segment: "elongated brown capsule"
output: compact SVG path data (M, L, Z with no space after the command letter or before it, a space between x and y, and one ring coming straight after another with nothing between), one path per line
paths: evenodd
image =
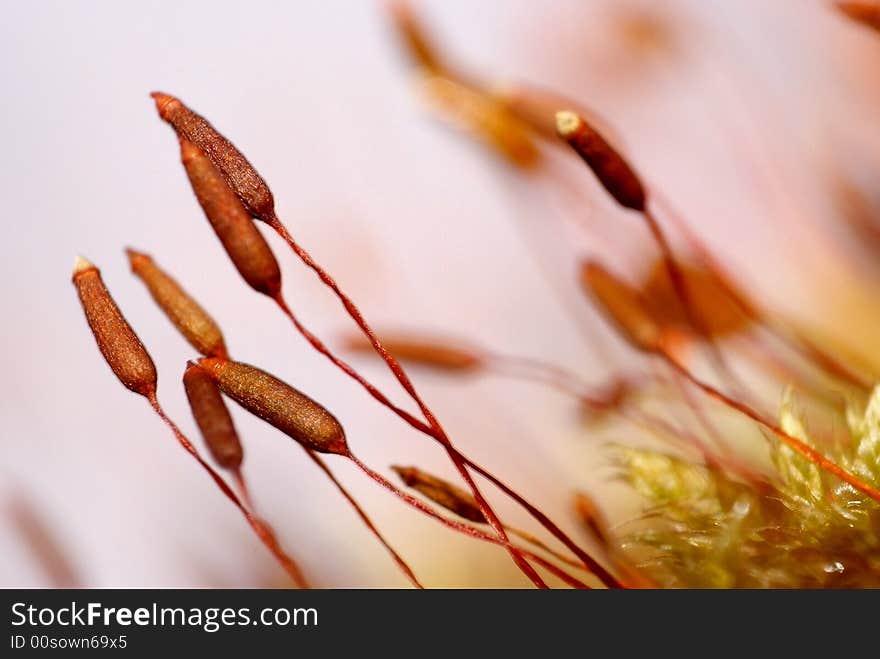
M592 127L577 113L570 111L563 111L556 114L556 126L557 132L585 162L609 194L624 207L639 211L644 211L646 202L646 193L638 176L622 156Z
M452 371L473 371L479 369L482 365L482 358L473 352L461 347L447 344L437 340L381 334L382 345L398 360L405 361L434 368ZM361 334L356 334L346 337L346 347L354 351L375 354L372 344Z
M77 256L72 279L77 290L86 318L95 338L100 351L116 376L130 390L147 397L154 395L157 387L157 374L153 361L140 340L123 316L103 282L99 271L91 262Z
M144 282L154 300L178 330L199 353L206 356L227 357L227 352L221 330L212 317L169 275L159 267L149 255L130 248L126 250L132 271Z
M331 413L312 399L275 377L253 366L242 363L213 358L199 359L198 364L217 384L221 391L252 413L286 434L307 448L318 452L349 455L345 434L341 425Z
M405 484L419 492L432 501L463 518L476 523L486 523L486 519L472 495L446 481L431 475L415 467L392 466L391 468L399 475Z
M851 19L873 29L880 33L880 2L860 0L841 0L836 3L838 10Z
M183 378L186 393L194 418L209 449L216 462L222 467L228 469L236 469L241 465L243 458L243 449L228 409L215 382L205 370L192 362L188 362Z
M270 223L275 218L273 195L264 180L239 150L204 118L191 110L175 97L159 92L151 93L160 117L172 126L179 137L193 143L208 156L232 190L238 197L251 216Z
M409 57L415 65L427 71L436 72L442 71L443 67L440 56L428 37L426 31L420 23L409 4L400 0L391 0L386 3L387 10L396 31Z
M281 273L277 262L268 244L237 196L233 192L209 157L192 142L180 139L181 158L194 192L206 216L227 253L241 275L252 288L274 298L281 290Z
M637 291L594 262L585 262L581 269L581 286L597 303L600 309L617 328L622 336L638 349L650 352L657 351L661 346L662 332L660 326L648 311L644 300Z

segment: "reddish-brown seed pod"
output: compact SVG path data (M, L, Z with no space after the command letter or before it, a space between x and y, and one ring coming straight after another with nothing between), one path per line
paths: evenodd
M645 210L646 200L645 190L638 176L622 156L592 127L577 113L569 111L564 111L556 113L556 127L558 135L565 140L584 161L595 175L606 190L622 206L641 212Z
M482 358L474 352L461 347L447 344L437 340L388 335L384 334L380 337L383 345L387 351L399 360L433 368L451 371L465 372L478 370L483 364ZM357 334L346 337L345 342L346 348L353 351L375 354L372 344L362 334Z
M179 137L193 143L208 156L234 193L236 194L251 216L269 223L275 219L274 202L273 195L264 180L238 149L205 119L191 110L175 97L159 92L151 93L160 117L172 126Z
M658 351L661 346L662 332L660 326L650 314L644 300L636 290L617 278L598 264L593 262L585 262L581 269L581 286L597 303L600 309L617 328L622 336L638 349L650 352Z
M180 139L181 158L194 192L206 216L223 246L240 274L252 288L273 298L281 291L281 271L271 249L239 199L230 188L210 158L192 142Z
M851 19L875 30L880 32L880 2L874 1L873 2L861 0L841 0L836 3L838 10Z
M149 397L155 393L157 385L157 374L153 361L140 340L123 316L103 282L99 270L92 264L81 257L77 257L73 273L72 280L77 290L86 318L95 338L100 351L116 376L131 391Z
M169 275L159 267L149 255L130 248L126 250L132 270L147 287L154 300L178 330L199 353L206 356L227 357L227 352L221 330L212 317Z
M214 380L201 367L189 361L183 377L184 386L193 416L210 451L216 462L222 467L228 469L238 469L243 461L243 449L228 409Z
M432 501L463 518L476 523L486 523L486 519L472 495L446 481L431 475L415 467L392 466L391 469L396 472L407 486L419 492Z
M442 71L443 67L440 56L428 37L426 31L420 23L408 3L398 0L391 0L386 2L387 10L393 25L409 57L415 65L427 71L436 72Z
M217 384L221 391L252 413L286 434L307 448L318 452L339 454L348 456L349 452L343 428L334 416L322 406L307 396L275 377L255 367L242 363L212 358L198 360L199 365Z

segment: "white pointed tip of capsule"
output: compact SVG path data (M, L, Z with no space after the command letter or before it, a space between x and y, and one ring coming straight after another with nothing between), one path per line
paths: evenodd
M95 268L94 264L89 261L80 255L76 255L73 271L74 275L81 273L87 270Z
M556 127L558 134L565 139L575 133L581 125L582 121L580 117L577 113L570 111L561 111L556 113Z

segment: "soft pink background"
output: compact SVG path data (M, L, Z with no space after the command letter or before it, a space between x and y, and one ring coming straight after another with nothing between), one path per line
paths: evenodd
M178 382L191 352L128 272L122 248L129 245L148 251L216 315L237 358L264 366L327 404L345 425L354 450L376 467L410 461L451 476L442 456L306 347L279 312L241 283L201 215L181 170L173 133L156 118L148 92L157 89L178 95L235 141L270 182L286 224L355 298L375 325L449 331L507 351L554 359L598 380L599 359L570 314L593 317L572 284L576 254L599 250L614 267L635 272L644 240L640 226L597 195L586 173L579 179L596 202L585 212L611 243L576 241L548 195L436 121L420 105L379 3L335 2L5 2L0 41L3 218L0 479L5 494L24 492L51 523L89 586L248 586L278 583L280 574L239 518L140 400L121 387L100 359L68 279L77 252L94 261L160 368L160 398L188 433L195 431ZM844 238L816 181L830 161L853 163L877 156L878 48L868 32L844 22L821 2L531 2L417 2L455 59L492 78L530 80L561 90L599 109L622 133L635 163L678 204L758 296L820 323L829 334L867 341L876 337L868 316L855 325L836 319L838 309L865 308L867 295L852 285L855 270L838 268ZM417 381L458 444L574 528L566 506L572 489L608 490L612 509L622 508L619 489L607 488L594 443L579 426L569 401L530 386L490 380L457 381L416 371ZM236 420L246 443L246 471L261 508L316 583L328 586L402 586L406 583L333 490L290 441L236 410ZM457 538L409 511L332 457L334 466L429 585L519 585L524 583L499 550ZM272 236L284 272L286 296L310 326L331 339L350 325L338 305ZM0 586L45 586L45 578L5 521L0 526ZM640 6L668 21L670 45L655 50L627 47L619 16ZM365 372L403 399L376 363L360 360Z

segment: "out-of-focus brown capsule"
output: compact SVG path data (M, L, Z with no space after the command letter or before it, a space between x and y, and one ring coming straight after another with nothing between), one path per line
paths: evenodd
M275 377L255 367L242 363L213 358L199 359L199 365L216 383L221 391L252 413L286 434L307 448L321 453L332 453L348 456L349 452L343 428L334 416L322 406L307 396Z
M221 330L212 317L169 275L159 267L149 255L130 248L126 250L132 271L144 282L154 300L189 343L202 355L227 358L227 352Z
M4 508L14 529L16 529L27 552L31 556L40 564L49 580L52 587L60 589L75 588L83 588L83 582L77 569L70 559L62 538L58 537L52 527L30 500L19 494L9 500Z
M457 124L485 142L512 164L523 169L534 168L540 161L540 154L529 128L521 122L488 94L446 77L435 75L426 77L421 83L428 100Z
M391 469L395 471L406 485L419 492L432 501L463 518L476 523L486 523L486 519L473 496L449 482L433 476L415 467L392 466Z
M875 1L855 0L841 0L836 3L838 10L851 19L875 30L880 32L880 2Z
M409 3L399 0L389 0L386 4L387 10L396 31L409 57L415 65L427 71L434 72L439 72L444 69L440 56L428 37L426 31L415 15Z
M581 398L581 409L583 417L586 422L595 423L603 419L610 412L619 410L633 393L633 384L625 378L620 377L612 380L602 387Z
M281 291L281 271L271 249L239 199L228 185L209 157L195 144L185 139L180 139L181 158L194 192L206 216L230 258L241 275L252 288L273 298Z
M268 186L260 175L239 150L204 118L191 110L175 97L159 92L151 93L160 117L172 126L179 137L193 143L208 156L234 193L236 194L251 216L269 223L276 219L273 196Z
M700 267L682 264L680 270L688 291L692 313L698 318L699 326L712 336L721 337L745 330L751 322L729 292L733 284L722 281L719 275ZM679 297L669 279L668 269L662 259L657 259L646 279L641 282L639 288L651 314L666 330L673 329L679 332L693 331ZM736 291L737 297L743 298L745 294Z
M238 469L243 461L243 449L230 414L215 382L202 368L189 361L183 377L184 386L193 416L210 451L216 462L222 467L228 469Z
M638 176L626 161L600 134L575 112L563 111L556 114L556 127L558 135L566 141L588 166L609 194L624 207L643 212L646 204L646 195L645 190Z
M581 269L581 286L597 303L600 309L617 328L622 336L638 349L654 353L661 348L662 334L660 326L650 314L644 301L637 291L594 262L585 262Z
M381 340L384 347L398 360L438 369L461 372L478 370L484 364L480 356L464 348L443 343L439 341L382 334ZM347 336L345 340L346 347L350 350L375 355L372 344L361 334Z
M100 351L116 376L130 390L147 397L154 396L157 385L157 374L153 361L140 340L123 316L103 282L99 271L91 262L77 256L72 279L77 290L86 318L95 338Z

